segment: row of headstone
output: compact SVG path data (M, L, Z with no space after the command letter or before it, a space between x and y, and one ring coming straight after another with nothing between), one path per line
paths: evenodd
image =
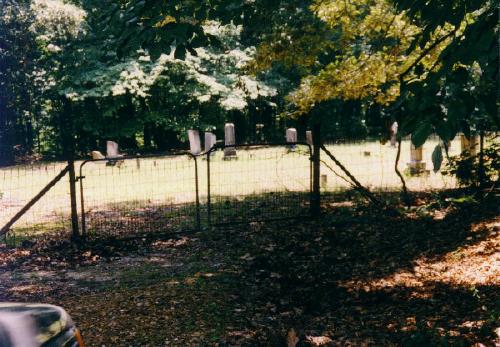
M225 126L225 140L224 157L232 157L236 156L235 142L235 131L234 124L228 122ZM197 155L202 152L201 145L200 135L198 130L188 130L188 136L190 147L190 151L193 155ZM216 135L210 132L205 132L204 135L204 148L205 152L209 151L215 146L216 142Z
M119 160L119 158L121 158L125 155L119 153L119 147L117 143L113 141L107 141L106 144L106 156L105 156L99 151L93 151L91 152L91 156L93 160L98 160L109 159L109 161L105 164L109 166L113 166L117 165L119 167L123 164L124 160Z
M99 151L92 151L91 154L93 160L112 159L123 157L124 155L119 153L119 147L117 143L113 141L107 141L106 144L107 145L106 156L105 156Z
M235 142L235 127L233 123L226 123L224 130L224 141L225 145L224 152L224 157L228 158L236 156ZM190 147L190 151L194 156L202 153L200 137L198 130L192 130L188 130L188 135ZM216 144L216 135L210 132L205 132L204 136L205 146L204 151L207 152ZM294 128L288 128L285 135L287 143L291 143L294 144L298 142L297 130ZM306 140L308 144L312 146L313 140L311 131L306 131ZM263 124L257 124L256 128L262 132ZM261 132L256 135L262 135Z
M193 155L197 155L202 153L200 136L198 130L188 130L188 137L190 145L190 151ZM216 135L210 132L204 132L204 151L207 152L215 146L216 142Z

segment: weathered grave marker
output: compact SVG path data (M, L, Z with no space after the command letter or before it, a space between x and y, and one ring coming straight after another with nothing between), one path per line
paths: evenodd
M224 155L224 159L229 159L232 157L236 157L236 150L234 146L236 142L235 139L235 127L233 123L226 123L225 126L225 142Z
M119 153L119 147L117 143L113 141L107 141L107 147L106 158L112 160L110 160L105 164L108 166L114 166L121 167L121 166L124 162L124 160L117 160L115 159L120 158L124 156L124 155Z
M95 160L99 160L107 158L99 151L92 151L91 154L92 159Z
M188 130L188 135L190 146L190 150L191 154L196 155L200 154L201 152L201 147L200 138L198 130Z
M312 131L308 130L307 132L306 130L306 139L307 145L308 143L311 147L313 144L313 142Z
M297 130L294 128L288 128L286 131L286 142L289 143L294 143L290 147L291 150L295 150L296 146L295 144L297 141Z
M286 131L286 142L289 143L296 143L297 141L297 130L294 128L288 128Z
M408 166L410 173L414 175L423 173L425 171L426 167L426 163L422 161L423 157L423 147L421 146L417 148L418 147L415 147L413 143L411 143L410 152L410 163L408 163Z
M204 148L205 152L207 152L215 146L216 142L216 135L210 132L205 132L204 135L204 140L205 138L204 145L205 146Z
M119 149L119 147L117 143L113 141L107 141L107 145L106 158L116 158L121 156L118 151Z
M390 143L392 147L396 147L397 139L398 128L398 124L399 123L395 122L391 125L390 132Z

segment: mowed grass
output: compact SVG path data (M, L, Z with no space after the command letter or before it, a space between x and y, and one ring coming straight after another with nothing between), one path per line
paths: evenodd
M195 160L186 155L126 159L121 166L108 166L105 161L87 162L82 166L82 161L76 162L76 171L83 176L83 197L86 212L91 213L123 210L124 206L131 211L136 209L151 211L157 206L170 206L172 211L176 206L194 203L196 197ZM229 197L236 200L267 193L284 193L307 192L310 188L310 164L307 146L300 146L294 151L281 147L238 148L237 159L224 160L222 151L216 152L210 159L210 190L213 203L223 202ZM361 183L374 190L392 190L400 188L401 183L394 171L394 161L397 150L388 144L383 145L376 141L341 144L327 146ZM0 169L0 226L2 226L65 167L64 161L44 164L12 167ZM59 228L69 227L70 202L68 177L65 176L26 214L15 224L14 228L25 228L46 223L56 224ZM439 141L430 139L424 146L423 154L429 173L423 175L406 177L409 188L414 191L455 187L455 179L432 171L431 153ZM322 190L327 191L336 191L350 188L349 184L332 172L326 165L322 164ZM206 204L208 186L207 157L199 157L197 161L198 171L198 187L201 204ZM402 172L410 161L410 141L404 141L399 167ZM450 155L458 154L461 148L458 138L451 143ZM322 159L339 174L344 175L326 155L322 153ZM80 181L77 187L79 210L81 209ZM36 228L42 232L45 228Z

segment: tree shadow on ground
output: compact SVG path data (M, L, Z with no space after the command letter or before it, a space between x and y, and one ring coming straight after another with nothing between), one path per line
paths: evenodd
M449 253L478 244L496 236L499 230L483 224L498 216L498 204L494 201L482 205L472 204L446 208L447 214L428 213L418 209L404 217L384 216L364 205L338 204L321 219L310 223L284 223L268 225L253 225L243 237L235 235L233 230L227 230L228 234L215 236L230 241L231 252L236 252L243 260L239 280L247 285L239 290L247 299L249 306L264 307L270 316L286 316L281 322L289 322L278 327L270 322L273 331L267 330L266 338L274 336L283 343L284 329L292 327L307 332L325 333L340 338L339 331L347 331L353 345L368 343L371 339L375 344L400 343L407 345L437 345L449 343L460 345L491 338L494 318L498 316L498 285L476 286L423 278L415 284L404 285L391 283L386 286L373 287L369 283L403 272L413 273L417 260L441 261ZM491 255L494 250L484 250L483 256ZM357 336L364 336L362 340L351 340Z
M425 202L403 215L385 215L379 210L347 197L326 202L324 215L320 219L245 223L207 229L191 235L186 245L172 250L171 257L182 263L200 265L186 267L173 275L159 276L166 269L158 268L147 280L130 281L117 287L101 288L97 295L80 295L78 287L65 292L63 298L54 293L54 301L76 309L70 312L95 344L110 344L121 332L129 330L135 334L125 337L123 342L133 345L170 341L174 345L210 344L229 345L285 345L287 332L293 327L300 337L300 345L305 345L306 335L327 336L334 341L333 345L392 345L423 346L470 345L478 341L493 346L493 330L498 319L499 288L497 280L487 281L483 284L456 281L424 273L421 278L415 266L422 259L432 262L446 261L455 251L459 261L468 261L460 251L496 239L499 230L491 221L498 221L498 201L489 201L480 205L473 203L444 203L434 208ZM110 259L116 256L156 252L157 238L123 242L113 238L102 238L74 251L78 254L88 253ZM111 311L114 316L111 330L95 331L95 321L107 322ZM490 261L495 249L483 249L479 255ZM64 249L49 248L49 263ZM168 331L151 324L156 319L172 327ZM139 322L130 330L126 323L131 318ZM410 279L393 280L402 273L410 274ZM168 240L167 245L177 244Z

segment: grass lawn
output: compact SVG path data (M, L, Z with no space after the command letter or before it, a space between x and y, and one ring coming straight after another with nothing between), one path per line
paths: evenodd
M416 206L401 216L386 215L351 196L338 195L323 206L325 213L321 219L272 222L252 222L159 240L141 240L122 242L102 240L77 250L65 242L46 242L27 249L0 249L0 300L49 302L64 306L81 328L88 346L285 346L292 328L299 338L298 346L310 345L309 341L328 341L335 346L468 346L477 343L493 347L498 341L500 266L499 262L500 226L498 199L481 204L444 197L431 202L429 193L418 197Z

